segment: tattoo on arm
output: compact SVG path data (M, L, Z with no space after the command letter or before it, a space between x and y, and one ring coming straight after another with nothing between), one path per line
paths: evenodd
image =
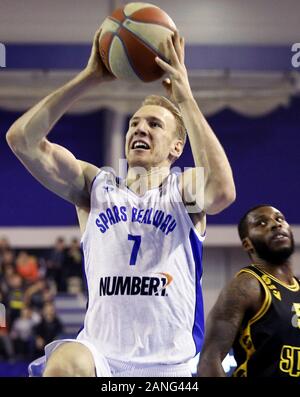
M204 345L201 353L200 362L202 366L211 365L212 361L216 360L221 363L233 344L235 339L239 332L242 322L245 317L246 313L251 312L255 313L260 307L262 300L260 284L254 277L245 273L241 273L238 277L234 278L228 286L223 289L216 303L209 314L206 324L206 329Z

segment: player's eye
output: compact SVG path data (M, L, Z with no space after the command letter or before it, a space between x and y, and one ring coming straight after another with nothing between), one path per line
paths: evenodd
M256 225L259 226L266 226L267 224L267 222L263 220L260 220L256 222Z
M161 124L157 122L153 121L152 120L149 124L151 128L156 128L157 127L161 128Z

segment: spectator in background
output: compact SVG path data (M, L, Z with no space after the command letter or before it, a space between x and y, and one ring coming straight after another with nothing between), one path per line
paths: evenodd
M4 252L10 250L11 248L10 249L10 244L7 238L5 237L1 237L0 240L0 261L1 263L1 258Z
M34 256L30 255L26 252L21 250L17 257L16 261L16 265L17 273L24 279L27 284L34 282L39 278L39 274L37 258Z
M63 331L63 327L61 322L56 313L55 307L53 303L48 302L44 306L42 313L42 317L41 321L35 328L35 342L36 358L44 354L44 346L56 339Z
M20 313L24 306L24 287L22 278L18 273L14 273L8 277L8 290L5 301L6 303L6 307L9 317L9 322L10 322L9 326L11 326L16 319L20 316Z
M31 308L25 306L22 310L20 317L16 319L12 327L11 332L11 337L14 343L15 352L18 359L26 359L30 360L33 358L34 350L34 339L33 330L35 326L40 322L40 316L36 313L33 312Z
M65 241L63 237L58 237L55 243L54 248L50 251L48 260L47 261L47 267L46 276L48 280L50 279L54 281L58 290L63 293L66 289L65 279L64 281L62 275L66 259L66 248Z
M4 295L3 299L4 299L8 292L9 288L9 279L15 272L15 256L14 252L10 249L3 252L2 257L0 263L0 289Z
M0 327L0 359L5 358L3 359L11 361L13 359L14 355L13 345L9 336L7 326L3 326L6 324L1 324ZM3 303L4 301L4 297L0 288L0 302Z
M6 327L0 327L0 360L2 359L6 360L11 361L14 359L14 350L12 342L7 329Z
M67 292L76 294L82 292L82 255L79 242L77 238L73 238L71 242L70 246L67 252L66 261L63 271L64 277L66 280L67 288Z
M8 265L14 265L15 263L15 254L13 250L11 249L7 249L3 251L2 251L1 255L1 259L0 261L2 268Z
M51 290L47 283L45 279L41 279L36 282L27 288L25 294L24 298L26 305L30 306L34 309L39 312L41 312L44 306L47 302L52 302L54 298L55 294L55 292Z

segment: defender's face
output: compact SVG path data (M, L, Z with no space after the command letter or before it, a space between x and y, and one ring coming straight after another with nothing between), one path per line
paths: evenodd
M259 256L264 259L265 254L270 255L275 258L286 254L287 258L293 251L294 245L293 235L289 225L285 219L284 215L280 211L273 207L261 207L254 211L248 215L248 234L249 238L252 243L254 248Z
M175 137L176 123L174 116L168 109L155 105L147 105L140 108L133 116L130 121L128 130L126 137L125 151L127 160L130 167L139 166L148 169L152 167L163 166L169 165L169 160L175 143L179 139Z

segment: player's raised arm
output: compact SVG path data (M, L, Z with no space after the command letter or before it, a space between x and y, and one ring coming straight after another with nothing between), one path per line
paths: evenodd
M205 339L201 353L197 371L199 377L222 377L226 376L222 366L222 362L226 355L230 350L237 335L245 315L252 317L259 309L262 303L262 292L258 280L249 274L241 273L231 281L229 285L222 290L214 306L210 312L206 321Z
M6 135L8 144L19 159L34 177L38 179L42 184L55 193L78 206L89 206L89 180L91 175L97 173L97 167L76 160L72 153L65 148L50 142L46 137L56 123L75 101L81 97L88 89L101 82L112 78L103 65L98 52L98 43L100 31L97 31L94 37L92 51L86 68L69 82L46 97L20 117L10 128Z
M169 53L170 65L159 58L156 58L157 63L163 70L169 74L170 78L165 80L164 84L174 102L176 102L181 112L190 142L193 156L196 167L204 167L204 202L201 208L206 214L214 214L220 212L235 200L235 188L231 168L226 155L221 145L199 108L193 96L189 83L187 71L184 62L184 40L180 37L178 32L175 32L173 38L168 40L166 51ZM197 176L194 170L182 178L185 185ZM183 197L189 202L195 201L196 197ZM183 186L184 192L191 192L192 190Z

